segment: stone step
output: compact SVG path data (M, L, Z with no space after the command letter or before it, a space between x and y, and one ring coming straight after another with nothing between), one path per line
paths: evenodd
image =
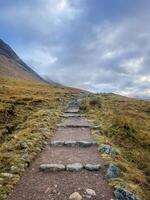
M69 146L71 147L65 146L47 146L47 147L44 151L44 156L41 158L40 163L40 164L47 163L54 163L66 165L67 164L77 163L88 164L86 163L99 164L104 165L104 161L103 163L99 156L99 152L96 146L92 146L87 148L82 148L78 146Z
M64 118L80 118L82 116L80 114L76 113L65 113L61 116Z
M59 125L58 123L58 127L63 127L78 128L82 128L80 127L84 128L88 128L92 127L92 125L87 119L83 118L66 118L68 119L63 119Z
M65 113L78 113L79 112L79 108L70 108L66 110Z
M89 125L66 125L60 124L56 126L59 128L91 128L91 126Z
M41 170L39 171L48 172L56 172L65 171L74 172L78 172L84 169L86 170L93 171L98 171L103 167L99 164L87 164L83 165L82 163L73 163L71 164L64 165L62 164L41 164L39 168Z
M93 136L89 133L91 133L90 130L91 129L83 128L76 128L78 129L72 128L58 128L55 132L54 137L50 140L53 141L62 141L60 140L65 141L93 141Z
M72 147L76 146L80 147L85 148L93 146L97 146L97 143L94 141L68 141L57 140L53 141L48 145L53 146L61 146Z

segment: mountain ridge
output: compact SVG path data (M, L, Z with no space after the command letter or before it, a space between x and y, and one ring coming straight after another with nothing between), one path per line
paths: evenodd
M4 76L13 77L30 80L34 80L50 84L55 85L57 85L57 83L56 83L51 80L48 81L43 78L36 72L25 63L16 53L10 46L1 39L0 40L0 76Z

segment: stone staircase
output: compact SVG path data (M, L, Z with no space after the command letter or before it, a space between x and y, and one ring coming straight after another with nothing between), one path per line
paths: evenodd
M79 107L77 101L74 101L69 104L68 108L64 114L61 122L58 126L55 136L54 136L49 144L50 157L50 161L48 164L47 162L40 165L40 170L46 172L62 171L77 172L84 170L97 171L101 169L102 165L101 161L98 158L97 151L96 153L97 145L96 143L93 139L91 135L91 130L90 130L92 126L90 122L86 119L80 116L79 111ZM58 155L57 158L53 164L51 159L58 151ZM93 150L95 151L95 158L97 155L97 158L92 159L92 162L90 156L88 155L92 154ZM83 148L87 149L83 151ZM81 158L86 158L86 160Z
M70 199L75 200L111 200L113 196L112 191L104 177L102 170L105 163L100 158L96 142L95 142L91 133L92 124L85 118L79 115L79 106L77 100L73 99L70 103L68 107L62 117L61 123L59 124L57 129L52 139L50 140L41 154L31 165L20 181L16 188L7 200L66 200Z

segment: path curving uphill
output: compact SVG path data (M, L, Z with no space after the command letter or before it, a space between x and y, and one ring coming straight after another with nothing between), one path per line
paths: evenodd
M95 141L93 139L91 132L91 125L89 121L85 118L81 117L79 113L79 108L78 104L76 100L72 100L69 105L68 108L62 117L62 120L57 129L54 136L43 151L39 157L33 162L12 193L6 200L66 200L70 199L79 200L83 199L84 200L88 199L95 200L111 200L113 195L112 196L112 191L104 177L102 173L102 169L104 165L104 161L100 159Z

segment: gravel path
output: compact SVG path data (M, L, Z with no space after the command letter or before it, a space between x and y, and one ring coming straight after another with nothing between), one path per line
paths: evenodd
M12 193L6 200L68 200L72 193L77 192L83 200L89 199L94 200L110 200L113 198L112 191L104 177L101 170L97 171L87 171L85 168L78 172L60 171L62 172L48 172L40 171L39 168L41 164L61 164L65 165L75 163L81 163L82 165L91 164L99 164L103 167L104 163L100 158L96 146L93 146L84 148L76 146L71 147L69 146L51 146L48 144L37 159L33 162L19 182L15 189ZM78 116L78 108L74 108L73 106L66 111L68 119L64 118L62 120L61 125L66 126L74 125L81 126L76 128L64 127L66 128L61 127L57 129L55 135L49 143L57 141L93 141L90 128L91 124L89 123L87 119ZM96 195L91 196L86 193L86 189L92 189ZM69 115L74 115L74 113L78 117L69 117ZM77 198L73 200L78 200ZM84 127L87 126L87 128Z
M73 141L79 141L84 140L89 141L93 141L92 135L90 133L90 129L84 128L58 128L55 133L54 138L53 136L52 141L58 140Z

